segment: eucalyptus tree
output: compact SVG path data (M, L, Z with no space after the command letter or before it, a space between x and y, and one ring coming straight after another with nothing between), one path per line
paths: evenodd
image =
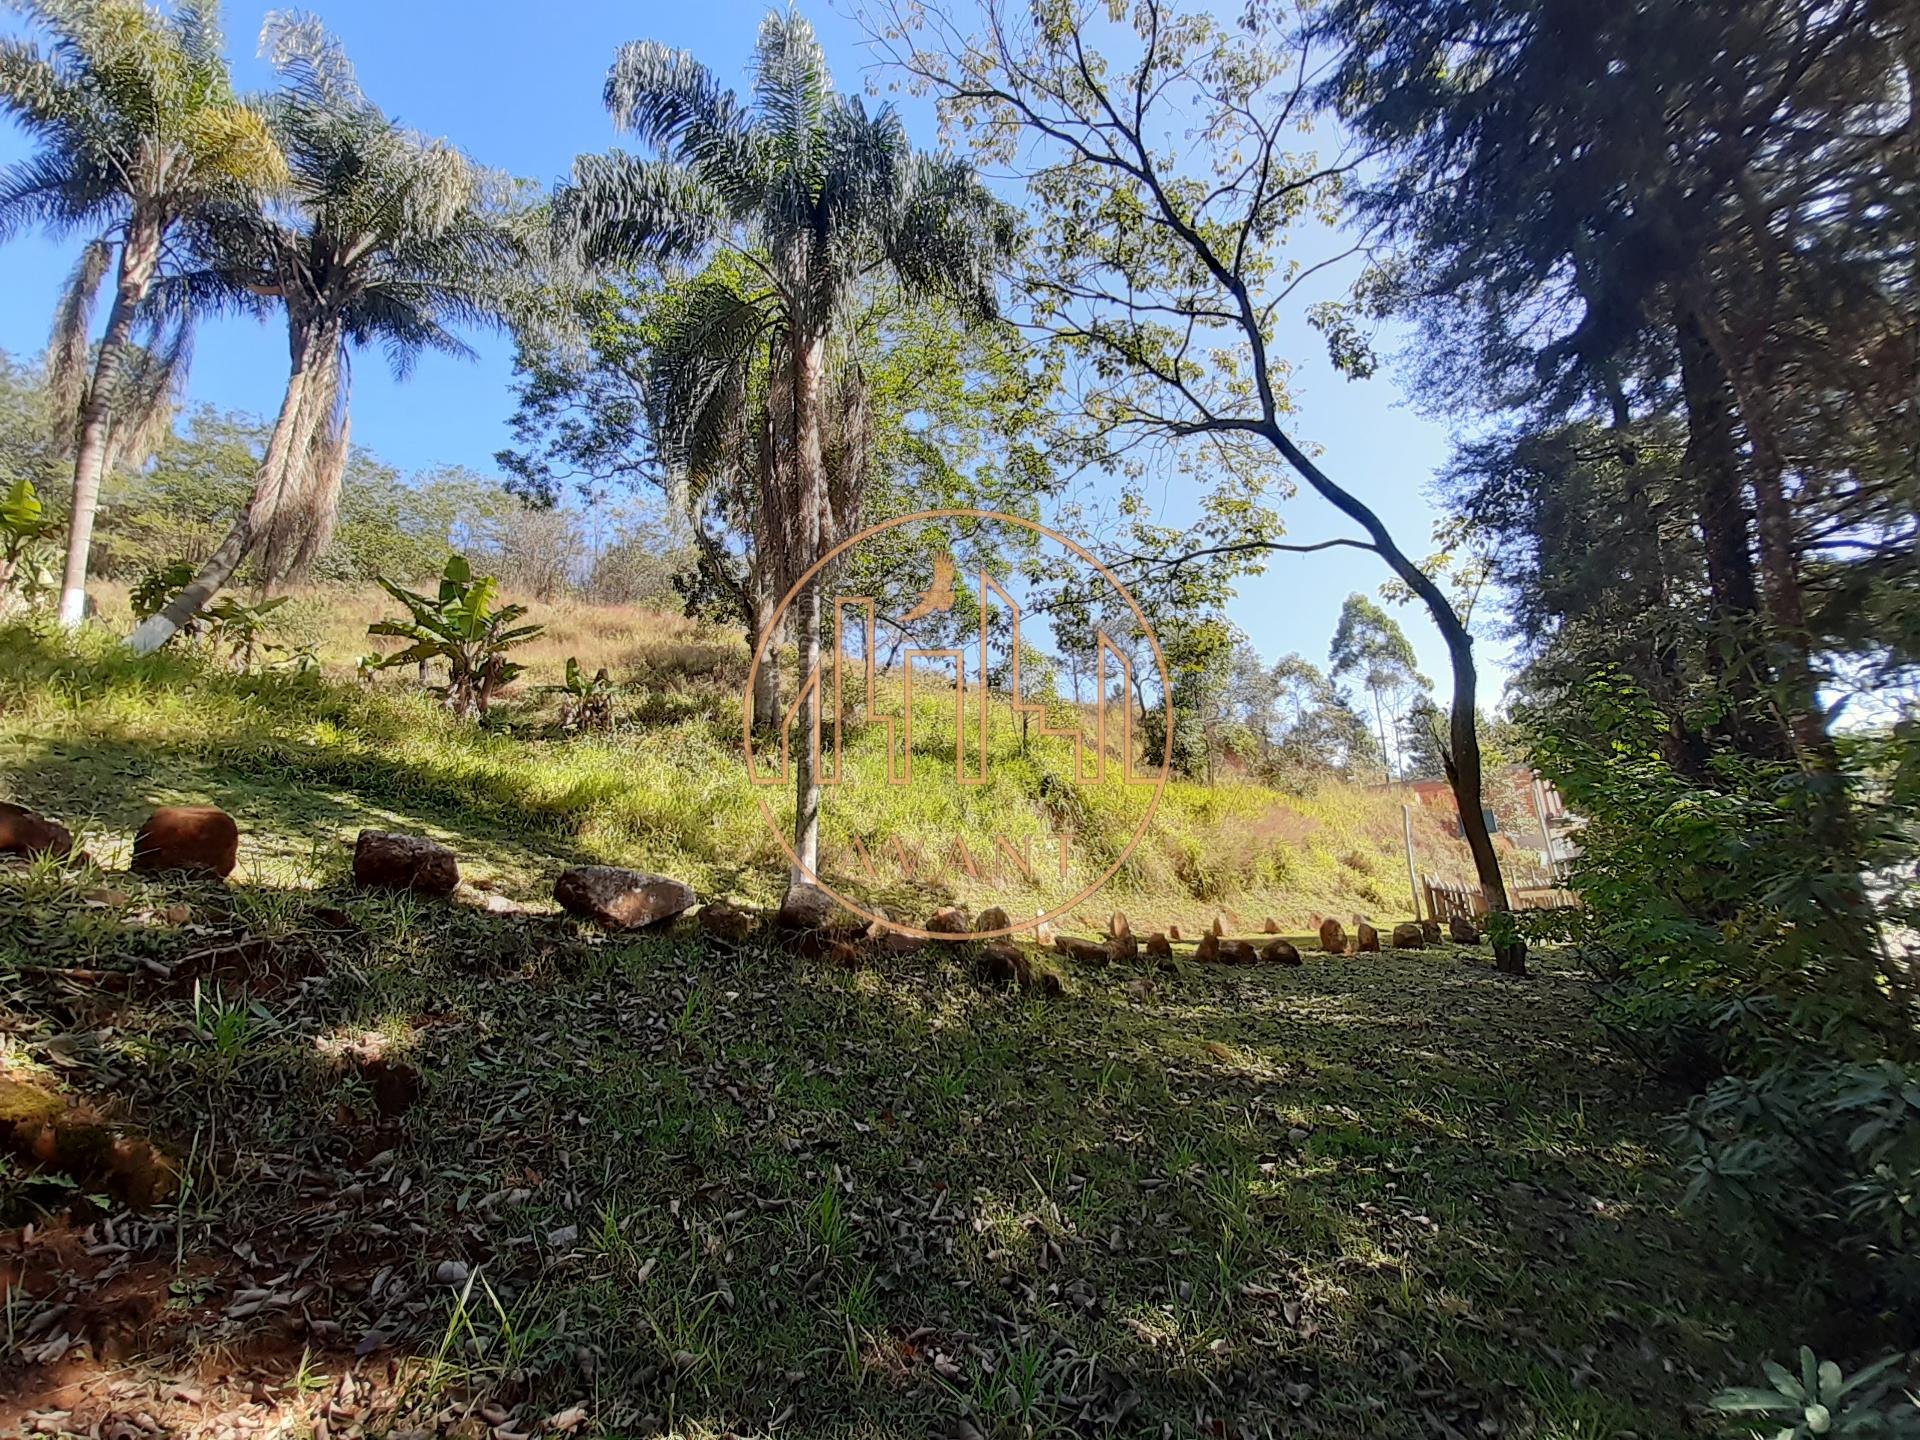
M591 265L657 263L735 254L749 283L707 286L691 299L685 370L659 390L666 409L689 433L673 443L694 450L701 417L720 418L713 397L744 394L755 365L768 366L772 464L765 468L766 500L778 516L783 573L804 575L835 531L828 477L832 341L850 303L872 279L884 275L910 293L944 294L983 316L995 310L994 271L1014 246L1014 215L984 189L967 163L915 151L896 112L837 94L823 53L808 22L791 12L765 18L753 53L751 90L743 100L689 54L648 41L624 46L610 69L604 97L616 124L654 151L651 159L620 152L580 157L553 199L557 235L571 254ZM795 886L807 884L818 867L819 796L810 745L801 745L796 766ZM800 673L819 667L820 587L809 583L796 606ZM805 735L817 722L817 698L803 689L796 717Z
M1340 546L1373 555L1426 606L1447 647L1454 677L1449 730L1456 759L1455 798L1488 910L1510 910L1499 861L1483 819L1473 638L1440 585L1409 555L1360 486L1337 479L1298 434L1280 335L1321 328L1337 365L1358 378L1372 362L1351 308L1315 297L1314 284L1364 247L1364 237L1306 259L1286 253L1285 241L1301 226L1335 218L1342 193L1368 157L1358 144L1324 156L1311 150L1320 51L1288 0L1256 0L1227 14L1178 0L1139 0L1127 6L1072 0L1029 7L1016 0L982 0L978 23L925 0L866 0L860 19L885 60L936 103L949 129L983 161L1024 176L1039 232L1020 282L1025 315L1074 358L1088 423L1123 457L1144 447L1208 448L1231 464L1250 450L1286 467L1360 532L1306 547L1254 535L1238 547L1254 553ZM1526 948L1502 922L1495 953L1500 969L1523 973Z
M1418 671L1416 654L1398 623L1377 604L1360 593L1352 593L1342 605L1330 647L1330 674L1334 679L1355 678L1371 695L1376 715L1376 726L1388 779L1396 778L1396 758L1404 747L1389 741L1387 710L1393 706L1395 735L1400 731L1398 698L1410 688L1426 689L1428 682Z
M290 366L287 387L247 504L191 584L134 632L128 643L138 653L155 650L202 608L250 557L267 584L299 572L325 547L333 529L349 447L350 355L373 344L383 348L396 378L404 378L423 351L471 357L457 329L504 324L513 310L533 257L525 214L515 207L512 184L450 145L406 130L366 98L340 45L309 16L270 13L262 39L285 83L269 106L291 173L286 201L265 208L224 210L194 227L197 267L169 282L159 302L189 309L280 307L287 327Z
M50 357L57 390L75 414L73 485L59 618L71 626L84 617L86 576L100 483L113 451L152 426L187 355L184 331L146 354L133 343L141 312L178 228L213 207L245 199L282 181L285 167L263 115L235 94L224 55L217 0L181 0L170 14L137 0L9 0L49 42L44 52L35 40L0 39L0 104L36 146L32 156L0 172L0 241L34 225L60 236L79 232L91 235L59 307ZM111 269L115 283L106 325L87 373L94 302Z

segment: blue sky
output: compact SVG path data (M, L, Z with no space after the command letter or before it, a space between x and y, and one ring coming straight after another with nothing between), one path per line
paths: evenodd
M549 183L564 173L573 155L616 143L599 97L605 69L620 42L647 37L687 48L725 75L737 76L766 5L746 0L667 5L627 0L553 0L541 5L493 0L331 0L317 8L353 57L368 95L418 130L449 137L485 163ZM1433 516L1426 489L1449 450L1447 429L1414 413L1387 370L1370 381L1351 383L1332 371L1318 336L1301 323L1281 336L1281 348L1293 365L1299 436L1319 446L1328 472L1377 507L1410 554L1425 554ZM354 394L354 439L406 470L454 462L491 472L493 452L506 443L512 348L505 336L480 336L477 363L427 356L405 385L393 382L376 354L358 357ZM1386 575L1378 562L1352 551L1276 557L1265 576L1246 582L1232 615L1269 659L1294 650L1323 665L1339 605L1351 590L1374 591ZM189 399L270 416L277 407L284 379L285 345L278 327L233 320L211 326L199 337ZM25 356L43 346L54 296L78 248L28 236L0 249L0 347ZM228 41L241 85L265 88L273 76L254 51L267 4L246 0L227 6ZM863 86L867 59L854 26L822 4L808 7L844 91ZM1350 531L1318 498L1302 494L1285 509L1290 538L1307 542ZM1397 611L1430 674L1445 690L1445 650L1417 606ZM924 144L933 141L931 117L916 101L901 99L910 126ZM1483 639L1481 647L1489 700L1498 698L1498 644ZM0 165L22 158L25 143L10 127L0 127ZM1168 493L1169 520L1185 518L1182 481Z

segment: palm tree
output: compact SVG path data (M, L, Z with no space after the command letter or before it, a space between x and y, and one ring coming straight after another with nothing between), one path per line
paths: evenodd
M163 285L157 304L189 311L279 305L287 322L290 364L287 388L248 504L192 583L133 633L128 643L138 654L155 650L198 612L250 556L268 584L301 572L330 539L348 452L350 352L377 342L401 379L424 349L471 357L454 327L500 325L524 284L532 256L524 213L513 206L510 183L443 142L427 140L400 127L366 98L342 49L312 18L270 13L262 39L287 85L268 107L292 174L286 205L210 215L192 234L200 265Z
M58 313L52 354L56 389L73 397L77 418L69 540L58 615L64 624L77 624L84 616L86 573L101 477L116 446L115 415L134 396L164 397L185 361L184 332L136 362L131 339L175 228L211 207L277 184L286 172L263 115L235 95L223 53L217 0L181 0L170 16L138 0L11 0L12 5L51 35L48 53L29 41L0 40L0 103L38 145L33 156L0 172L0 241L33 224L58 234L93 231ZM94 296L105 279L117 246L118 266L112 303L89 379L82 385ZM127 371L150 360L160 368L137 377Z
M604 96L615 123L657 152L651 160L620 152L580 157L554 201L556 232L577 257L591 264L660 262L731 249L758 273L754 287L709 287L689 321L708 342L689 349L689 368L679 384L690 402L721 392L744 393L742 370L763 359L770 365L772 466L764 467L783 521L787 574L802 574L821 555L828 525L829 342L838 320L866 277L887 274L910 292L952 294L982 314L994 310L993 271L1011 252L1015 232L1012 212L987 192L967 163L916 152L890 106L870 113L858 98L838 95L811 26L792 11L765 18L755 47L749 98L722 89L711 71L688 54L646 41L623 46L609 73ZM798 747L793 885L805 886L817 872L819 792L810 743ZM819 586L809 585L796 608L802 678L819 666ZM815 732L818 701L803 690L798 717L803 736ZM684 418L714 409L693 403L675 407Z

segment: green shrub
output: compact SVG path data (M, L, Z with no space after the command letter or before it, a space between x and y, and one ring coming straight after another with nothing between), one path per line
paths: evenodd
M455 554L447 561L436 598L430 598L381 577L379 585L408 608L408 619L379 621L369 627L369 636L394 636L410 642L405 648L384 656L369 656L364 663L368 671L441 660L448 665L449 681L445 691L446 708L462 718L485 717L496 689L520 675L524 667L506 659L506 651L541 634L543 625L516 625L527 612L525 605L496 605L499 585L493 576L474 577L466 559Z

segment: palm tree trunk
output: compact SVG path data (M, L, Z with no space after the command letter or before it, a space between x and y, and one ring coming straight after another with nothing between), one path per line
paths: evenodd
M818 883L820 790L817 769L817 747L820 724L820 579L816 575L806 586L797 609L802 633L798 636L799 670L804 691L799 702L800 743L797 748L794 853L796 862L790 880L796 886ZM800 554L794 558L794 569L803 573L819 559L825 484L821 407L825 362L824 336L815 335L794 346L795 461L798 485Z
M138 309L148 295L158 263L162 236L159 224L136 215L129 224L122 248L114 299L80 416L67 549L58 614L60 624L72 628L85 618L87 573L100 488L107 455L114 398L125 362Z
M252 496L220 544L187 587L159 611L142 622L130 636L126 644L137 655L150 654L165 645L183 626L190 622L233 577L254 543L258 508L275 491L296 447L307 438L304 411L311 370L307 362L312 346L304 340L296 340L286 393L257 476Z
M769 733L779 725L779 683L778 658L774 642L770 635L776 604L768 577L755 574L749 582L752 593L748 646L750 655L757 654L764 639L767 646L765 659L754 672L752 694L752 725L756 734Z

